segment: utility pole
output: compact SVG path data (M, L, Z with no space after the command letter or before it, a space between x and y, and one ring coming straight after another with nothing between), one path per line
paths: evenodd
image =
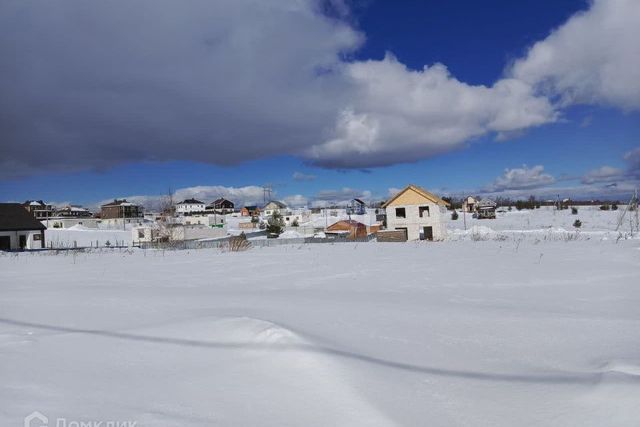
M270 201L271 199L272 189L272 185L271 184L267 184L263 186L263 205L266 205L267 201Z

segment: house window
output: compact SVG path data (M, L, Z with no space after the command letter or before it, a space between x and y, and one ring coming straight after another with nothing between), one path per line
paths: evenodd
M405 208L397 208L395 209L396 217L399 218L406 218L406 212Z
M429 217L430 215L429 207L427 206L420 206L419 209L419 216L422 217Z
M138 230L138 237L139 239L143 239L145 236L145 234L143 230Z

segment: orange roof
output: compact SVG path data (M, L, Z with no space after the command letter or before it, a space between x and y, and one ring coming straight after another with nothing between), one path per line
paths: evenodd
M420 187L412 184L411 184L400 191L390 199L383 204L382 207L385 208L395 200L401 195L407 191L412 190L416 192L432 202L442 206L449 206L449 203L432 193L427 191Z

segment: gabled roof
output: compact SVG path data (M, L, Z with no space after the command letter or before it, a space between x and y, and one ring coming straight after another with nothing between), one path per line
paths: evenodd
M252 206L245 206L244 208L250 211L254 210L258 210L259 209L258 206L254 205L250 205Z
M215 200L208 205L207 204L207 209L215 209L222 208L226 205L229 207L235 207L235 204L231 201L227 199L223 198L220 198Z
M355 228L366 228L366 225L362 223L355 220L340 220L327 227L327 230L331 231L335 230Z
M114 199L114 201L102 205L102 207L113 206L133 206L136 204L127 201L126 199Z
M204 204L203 202L193 198L189 199L186 199L183 201L176 204Z
M23 203L23 206L47 206L47 204L41 200L28 200Z
M358 203L358 204L365 205L365 202L357 198L355 198L352 200Z
M33 215L26 210L21 204L15 203L0 203L0 231L10 231L33 230L45 230L46 228L41 222L35 219Z
M432 202L442 206L449 206L449 203L443 200L439 197L415 185L410 184L387 201L381 207L385 208L402 195L409 191L413 191Z
M287 206L283 203L279 201L273 200L271 201L269 201L265 206L265 208L271 204L275 204L278 208L286 208Z

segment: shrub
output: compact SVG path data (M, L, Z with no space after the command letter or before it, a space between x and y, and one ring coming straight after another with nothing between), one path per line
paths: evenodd
M578 209L577 207L573 207L571 208L571 212L573 215L577 215L578 213Z
M578 228L580 228L582 224L580 220L578 219L576 219L573 224L573 227Z
M251 243L248 241L244 232L237 236L233 236L229 239L228 246L229 251L234 252L246 251L251 247Z
M459 214L454 210L451 215L451 219L453 220L457 220L459 218Z
M611 210L615 211L618 210L618 206L616 203L612 204L611 209Z
M608 211L610 210L610 206L607 204L600 206L600 210L604 211Z
M294 227L299 227L299 223L297 218L295 219L294 220L291 225Z

